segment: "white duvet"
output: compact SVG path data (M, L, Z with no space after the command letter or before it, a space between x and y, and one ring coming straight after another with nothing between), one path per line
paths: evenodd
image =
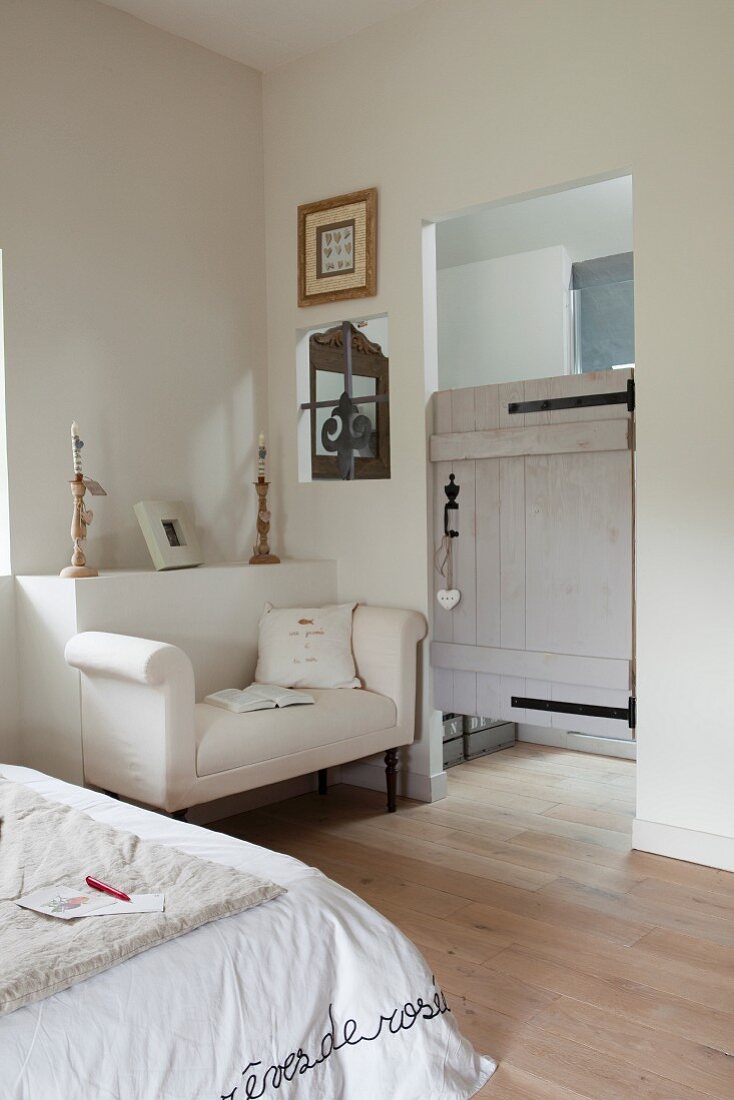
M479 1090L495 1068L491 1059L478 1056L459 1033L449 1007L419 952L396 928L358 898L295 859L220 834L139 809L24 768L2 766L0 773L48 798L74 806L94 818L182 851L270 879L286 887L287 894L255 909L210 923L0 1020L0 1100L399 1100L465 1100Z

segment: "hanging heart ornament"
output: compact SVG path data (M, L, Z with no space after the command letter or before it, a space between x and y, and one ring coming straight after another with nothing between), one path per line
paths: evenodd
M449 611L456 607L461 598L461 592L457 589L442 589L437 592L437 599L440 606L445 610Z

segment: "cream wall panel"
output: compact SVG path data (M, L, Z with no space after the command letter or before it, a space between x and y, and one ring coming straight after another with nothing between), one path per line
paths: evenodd
M5 337L12 556L15 573L57 572L70 558L70 423L78 419L85 444L85 471L100 480L110 494L97 502L89 543L89 562L108 568L149 567L149 555L131 508L141 498L185 499L192 509L207 561L250 556L256 507L251 481L255 470L255 443L266 414L264 254L261 77L256 72L91 0L8 0L0 5L0 132L1 168L0 241L4 262Z
M638 737L639 813L648 821L733 837L734 819L730 777L734 772L734 736L727 688L734 642L734 507L729 507L734 452L730 258L734 251L734 220L730 217L734 147L729 139L734 103L731 70L734 6L727 0L553 0L441 0L360 33L342 51L325 50L265 76L269 379L277 528L291 553L337 556L342 593L426 609L432 585L427 547L426 430L421 244L424 218L616 173L633 173L638 417ZM391 482L301 485L297 477L294 347L296 329L363 313L390 313L393 428ZM373 184L380 188L379 295L368 301L300 310L296 307L296 205ZM411 753L411 768L429 771L428 740ZM328 139L338 135L338 155L327 155ZM698 735L693 749L689 726L694 715Z

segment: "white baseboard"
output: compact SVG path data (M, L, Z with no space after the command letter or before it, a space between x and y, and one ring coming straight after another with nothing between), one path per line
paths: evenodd
M636 742L588 735L559 729L534 726L521 723L517 725L518 741L619 758L636 760Z
M734 873L734 838L700 832L636 818L633 823L632 845L634 849L728 871Z
M401 769L397 777L398 795L424 802L435 802L447 796L447 780L445 771L432 776L427 776ZM385 770L382 765L364 762L353 764L343 765L341 769L341 782L374 790L385 790Z

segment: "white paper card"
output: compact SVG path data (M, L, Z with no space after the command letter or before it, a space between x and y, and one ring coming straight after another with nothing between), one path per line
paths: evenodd
M114 899L109 904L105 903L103 908L97 909L89 915L101 916L156 912L164 912L164 894L136 894L130 895L130 902Z
M107 897L87 887L75 888L54 886L39 889L17 900L16 905L39 913L67 920L89 915L108 906L109 902Z

